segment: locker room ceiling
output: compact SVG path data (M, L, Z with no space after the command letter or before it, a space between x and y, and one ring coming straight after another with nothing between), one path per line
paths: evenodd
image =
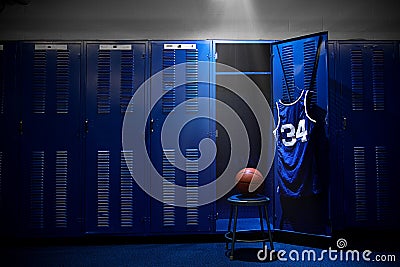
M314 0L302 1L289 0L279 1L249 0L210 0L196 1L180 0L122 1L88 0L84 1L74 0L67 1L33 0L27 5L8 5L0 14L0 39L8 40L39 39L74 39L79 40L98 39L255 39L276 40L321 31L329 31L329 39L378 39L395 40L400 39L400 20L396 0L382 2L374 0L361 0L349 1L343 0L329 1L325 0L321 1Z

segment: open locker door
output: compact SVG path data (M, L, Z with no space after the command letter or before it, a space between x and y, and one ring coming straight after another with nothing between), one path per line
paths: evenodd
M325 133L325 119L327 114L328 92L327 43L327 33L324 32L277 42L272 45L273 82L273 98L274 104L273 108L277 125L276 131L277 141L277 146L274 171L275 175L275 229L313 234L329 235L329 215L328 186L329 174L328 169L329 161L327 147L327 139Z

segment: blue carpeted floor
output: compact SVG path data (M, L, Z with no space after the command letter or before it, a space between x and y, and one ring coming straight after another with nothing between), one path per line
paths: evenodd
M23 246L19 245L10 247L3 247L0 266L38 266L43 267L50 266L54 267L81 266L187 266L193 267L196 266L400 266L400 252L374 252L368 257L374 260L376 255L390 255L395 254L396 258L396 262L391 262L379 263L375 261L366 262L361 259L358 261L352 261L338 260L334 261L330 260L327 253L322 261L305 260L296 262L289 259L289 253L294 250L298 251L300 256L303 250L314 250L318 258L323 250L306 247L279 243L275 243L275 250L286 250L285 261L260 262L257 258L257 253L262 247L262 243L237 243L235 252L236 260L230 261L225 249L225 242L218 242L208 243L201 242L197 243L139 244L77 245L27 246ZM295 252L291 255L295 256Z

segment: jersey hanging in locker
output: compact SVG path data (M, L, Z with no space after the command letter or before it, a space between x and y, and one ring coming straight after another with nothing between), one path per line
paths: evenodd
M316 121L310 117L307 111L307 90L302 90L300 96L293 103L283 103L280 99L277 103L278 121L274 134L276 139L277 163L277 168L279 184L279 189L280 195L295 198L313 194L313 167L314 155L313 151L314 141L312 137L313 129L315 125Z

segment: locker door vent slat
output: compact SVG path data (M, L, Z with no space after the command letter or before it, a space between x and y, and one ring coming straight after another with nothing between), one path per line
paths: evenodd
M365 147L354 147L354 179L355 212L355 220L358 222L367 220L368 209L367 196L366 162L365 159Z
M67 206L68 200L68 151L56 151L56 173L55 178L56 182L55 189L55 196L56 202L55 206L56 214L56 222L55 224L57 228L66 228L68 223L68 204Z
M385 108L385 96L384 91L385 93L384 74L385 73L384 66L384 51L382 50L373 50L372 63L372 78L373 100L373 107L374 111L383 111Z
M360 50L352 50L351 53L351 75L352 97L352 110L355 111L360 111L364 110L364 96L363 79L364 81L363 74L363 58L362 51Z
M283 91L283 101L288 102L291 100L294 100L294 88L295 84L294 75L294 56L293 45L287 45L283 47L282 48L282 65L285 77L286 77L286 81L282 77L283 87L282 85ZM288 87L287 89L286 86ZM289 98L290 95L290 100Z
M133 227L133 222L134 210L133 206L134 204L133 187L134 185L132 176L129 169L133 170L133 150L127 151L121 151L120 175L121 177L120 191L121 209L121 227Z
M164 94L162 98L162 109L164 113L168 113L172 111L176 104L175 81L176 77L175 68L175 50L163 50L163 86Z
M165 149L163 154L162 171L164 180L163 181L163 226L175 226L175 207L165 203L170 203L174 202L175 198L175 191L173 186L175 183L175 149Z
M32 112L35 114L44 114L46 107L46 88L47 84L46 73L47 58L47 54L45 50L35 50L34 55L33 77L32 100Z
M98 151L97 158L97 227L110 227L110 151L102 151Z
M110 113L111 105L110 79L111 69L111 56L109 50L99 50L98 53L97 78L97 110L98 114L106 114Z
M316 89L317 81L316 83L317 77L317 75L315 76L313 86L314 87L310 88L310 85L314 68L314 64L316 59L316 52L317 54L316 44L314 40L310 41L308 41L303 44L304 64L304 84L303 88L305 89L309 89L315 92L317 92L317 87ZM311 97L311 103L315 104L316 102L317 94L312 94Z
M133 112L133 107L128 105L132 96L134 92L134 54L133 50L121 50L121 75L120 80L121 78L120 101L120 105L121 113L128 112Z
M70 83L69 85L70 76L69 59L70 55L68 50L57 50L56 84L56 110L58 114L67 114L69 109L69 97Z
M30 195L30 224L31 228L38 229L44 229L44 176L45 156L44 151L33 151L31 161L31 172Z
M199 223L198 205L199 197L198 193L199 179L199 167L198 163L199 153L198 149L191 149L187 148L186 151L186 177L187 199L187 203L190 207L187 208L187 225L198 225Z
M198 66L198 50L187 50L186 55L186 101L186 111L191 112L198 112L198 71L199 73Z
M389 157L386 147L382 146L375 146L376 172L376 197L377 209L376 218L378 222L384 222L388 220L391 216L390 201L390 192L389 169L389 165L388 161Z

